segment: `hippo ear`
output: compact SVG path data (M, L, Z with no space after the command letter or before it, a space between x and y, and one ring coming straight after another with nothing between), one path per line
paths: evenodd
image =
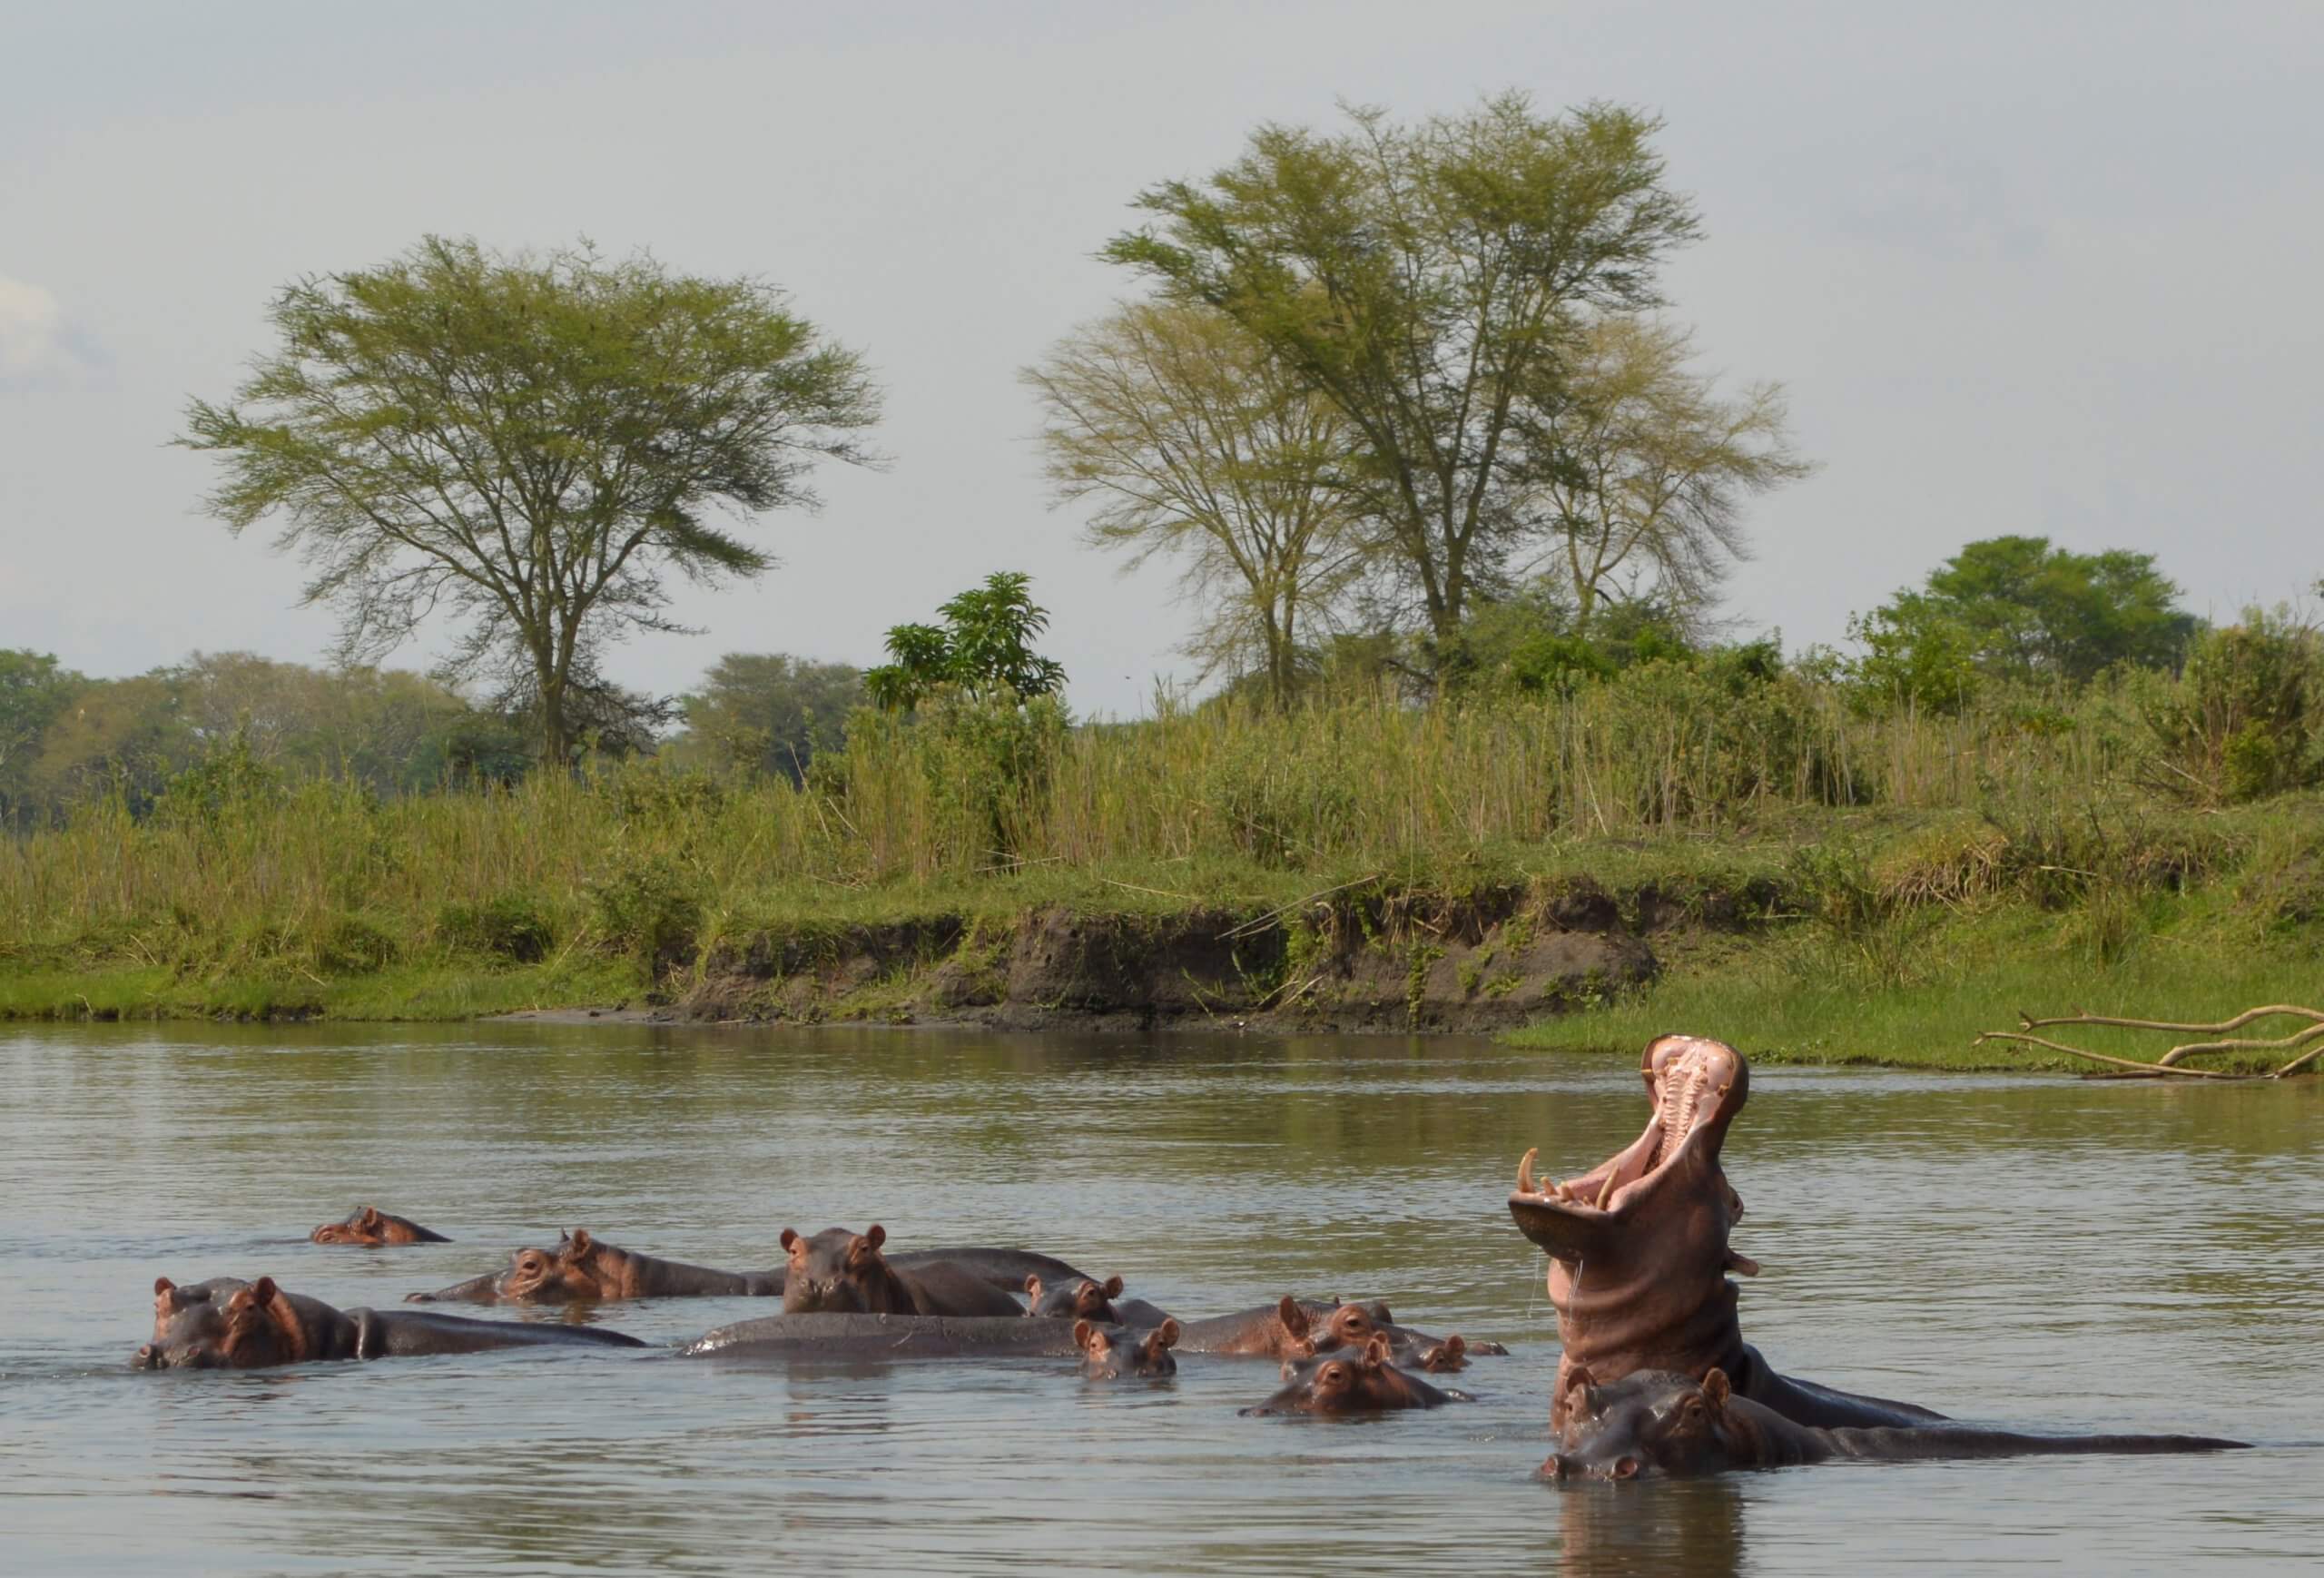
M568 1235L566 1243L561 1247L560 1257L571 1263L589 1257L595 1247L595 1241L586 1228L576 1228Z
M279 1289L271 1276L262 1276L251 1285L249 1291L254 1302L262 1305L271 1303L278 1297Z
M153 1287L157 1307L175 1309L183 1300L172 1280L163 1276L156 1277Z
M1110 1346L1108 1337L1086 1319L1077 1319L1072 1329L1072 1335L1078 1348L1093 1356L1101 1355Z
M792 1251L797 1244L803 1241L801 1235L793 1228L787 1227L782 1230L779 1238L780 1246L787 1252Z
M1166 1350L1174 1347L1179 1339L1181 1333L1179 1323L1173 1317L1167 1317L1161 1326L1155 1330L1148 1339L1148 1346L1155 1351Z
M368 1229L377 1229L380 1225L380 1214L375 1205L367 1205L361 1208L359 1218L359 1226Z
M1037 1274L1028 1274L1024 1282L1024 1291L1029 1299L1037 1305L1040 1299L1043 1290L1041 1282Z
M1123 1277L1117 1273L1108 1277L1100 1288L1107 1298L1118 1297L1123 1292L1126 1285Z
M1295 1337L1307 1336L1311 1324L1306 1312L1293 1296L1285 1295L1278 1305L1279 1319L1285 1330Z
M1702 1383L1703 1395L1716 1412L1724 1409L1731 1393L1729 1378L1722 1369L1714 1366L1707 1372Z
M1567 1408L1570 1412L1584 1418L1594 1417L1598 1410L1597 1387L1591 1374L1585 1366L1574 1365L1569 1372L1565 1382Z
M872 1223L863 1236L865 1240L875 1252L883 1246L886 1237L884 1228L880 1223Z

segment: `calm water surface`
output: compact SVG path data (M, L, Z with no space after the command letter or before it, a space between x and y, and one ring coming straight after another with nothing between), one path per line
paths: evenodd
M1481 1041L1044 1036L511 1025L483 1028L0 1028L0 1567L11 1573L665 1573L789 1567L842 1571L1411 1572L1480 1564L1581 1572L1798 1574L1991 1566L2131 1573L2316 1569L2324 1483L2324 1083L2218 1089L1761 1069L1725 1158L1750 1211L1736 1242L1766 1267L1744 1292L1745 1331L1785 1369L1999 1425L2235 1435L2264 1450L2205 1458L1817 1467L1679 1484L1561 1489L1534 1481L1555 1350L1540 1255L1513 1231L1501 1203L1523 1148L1566 1175L1636 1137L1647 1108L1629 1063L1521 1055ZM124 1362L149 1329L152 1278L264 1274L342 1306L379 1305L497 1266L504 1249L581 1225L620 1245L736 1269L776 1265L780 1229L881 1220L895 1243L1010 1242L1055 1252L1180 1313L1201 1317L1298 1293L1385 1296L1403 1320L1511 1344L1462 1377L1478 1405L1352 1423L1238 1418L1274 1382L1264 1362L1188 1358L1174 1385L1087 1386L1060 1362L705 1364L651 1353L528 1353L217 1373L131 1374ZM306 1230L364 1200L415 1217L459 1242L377 1252L310 1247ZM607 1307L594 1318L660 1342L772 1309L767 1301L694 1299Z

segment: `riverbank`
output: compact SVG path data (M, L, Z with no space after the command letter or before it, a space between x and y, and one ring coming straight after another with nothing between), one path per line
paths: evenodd
M2271 1001L2315 1001L2324 985L2324 797L2291 796L2224 813L1969 812L1789 807L1720 833L1482 844L1450 858L1351 868L1234 858L1019 863L960 881L775 881L707 904L682 866L629 853L606 875L531 897L517 890L427 905L340 902L307 919L238 916L221 925L183 906L64 937L0 943L0 1017L458 1020L542 1010L640 1013L677 1021L973 1024L1025 1031L1060 1027L1500 1033L1544 1050L1630 1053L1653 1032L1681 1026L1733 1038L1757 1060L1997 1070L2086 1068L2059 1054L1973 1040L2028 1012L2088 1011L2201 1020ZM388 878L410 855L379 839L350 863ZM2076 1041L2133 1057L2161 1046L2122 1035ZM189 835L123 828L141 841Z

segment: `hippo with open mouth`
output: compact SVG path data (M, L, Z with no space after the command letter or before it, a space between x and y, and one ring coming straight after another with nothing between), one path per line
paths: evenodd
M1518 1228L1551 1257L1547 1285L1563 1348L1551 1410L1552 1429L1561 1427L1576 1368L1610 1381L1640 1371L1666 1371L1699 1378L1717 1367L1731 1379L1735 1392L1797 1424L1819 1426L1914 1425L1944 1417L1913 1405L1846 1393L1780 1376L1740 1336L1737 1287L1727 1274L1756 1275L1758 1266L1729 1247L1728 1235L1743 1207L1720 1166L1724 1135L1748 1097L1748 1066L1733 1048L1709 1039L1664 1034L1648 1044L1641 1065L1654 1114L1639 1139L1582 1176L1559 1182L1532 1175L1538 1151L1527 1151L1507 1205Z

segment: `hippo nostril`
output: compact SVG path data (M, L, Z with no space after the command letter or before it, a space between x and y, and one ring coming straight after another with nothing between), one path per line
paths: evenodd
M1613 1475L1616 1479L1628 1479L1638 1476L1640 1466L1639 1461L1634 1457L1625 1455L1619 1459L1614 1465Z

